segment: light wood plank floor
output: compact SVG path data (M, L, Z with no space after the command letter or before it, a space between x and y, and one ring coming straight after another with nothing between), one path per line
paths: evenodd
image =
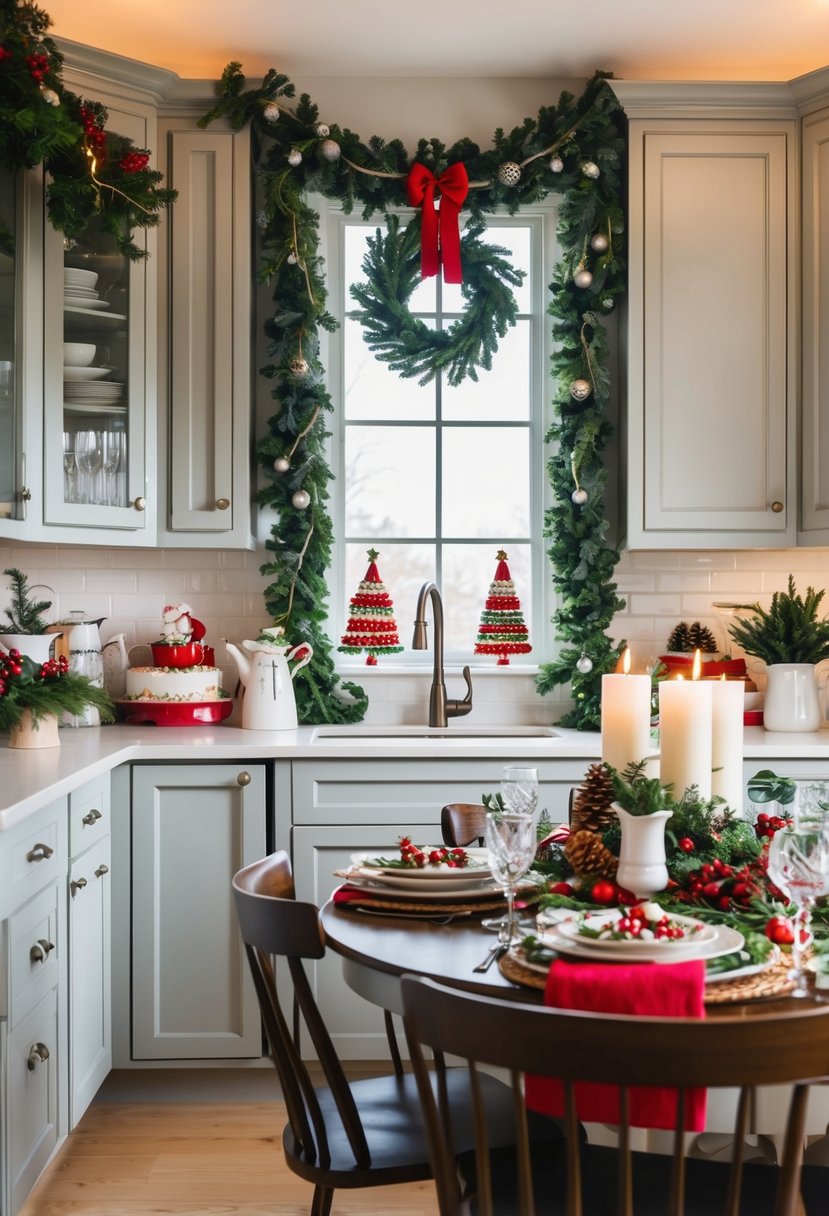
M252 1216L309 1216L312 1188L283 1166L280 1139L286 1116L282 1102L167 1102L95 1102L46 1171L21 1212L21 1216ZM431 1182L335 1193L332 1216L365 1216L372 1212L392 1216L438 1216L433 1186Z

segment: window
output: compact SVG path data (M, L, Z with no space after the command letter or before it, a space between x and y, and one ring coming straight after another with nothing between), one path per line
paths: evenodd
M407 651L383 659L383 669L432 659L409 649L417 592L425 581L434 580L442 591L446 622L446 659L471 662L483 605L496 568L496 552L504 547L534 649L529 655L512 657L512 666L533 666L546 657L544 643L550 582L542 532L546 484L544 435L546 406L550 398L548 292L554 258L555 212L541 207L514 217L489 217L487 240L509 249L512 263L527 273L521 288L516 289L519 319L500 342L491 370L452 388L440 376L426 386L401 378L376 359L364 342L349 286L361 279L366 242L379 225L330 211L327 260L331 290L329 304L342 323L327 352L335 414L332 502L335 537L331 606L331 637L342 634L350 600L366 570L368 547L379 549L379 571L392 597L401 640ZM450 326L464 309L460 288L433 278L420 283L410 301L411 311L436 327ZM495 660L482 657L473 660L489 667Z

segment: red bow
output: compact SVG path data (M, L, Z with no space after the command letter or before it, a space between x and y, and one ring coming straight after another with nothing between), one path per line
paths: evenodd
M459 225L458 220L460 209L468 193L468 175L462 163L451 164L438 179L424 164L415 161L408 175L406 183L408 202L413 206L422 206L421 235L421 273L423 278L436 275L442 260L444 281L450 283L462 283ZM434 210L435 187L440 188L441 202L439 213Z

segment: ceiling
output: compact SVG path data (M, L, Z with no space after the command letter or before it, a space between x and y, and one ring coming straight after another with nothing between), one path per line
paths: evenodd
M610 71L618 78L664 80L787 80L829 64L829 0L590 0L513 0L505 6L495 0L425 0L415 4L380 4L378 0L333 0L288 4L281 0L128 0L44 0L53 22L52 34L175 71L184 78L215 79L229 60L238 58L249 78L274 67L289 74L301 89L303 77L373 77L530 76L560 80L586 78L597 68Z

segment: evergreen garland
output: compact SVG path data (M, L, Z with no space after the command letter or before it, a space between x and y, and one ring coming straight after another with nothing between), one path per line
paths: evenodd
M288 77L271 69L257 88L248 89L239 62L230 62L217 85L217 103L199 122L203 127L221 115L237 130L249 122L265 202L258 219L262 234L261 280L273 285L275 314L266 324L271 362L262 373L272 380L276 410L255 450L267 481L258 498L278 513L268 545L276 557L262 569L275 577L265 598L274 620L289 627L293 642L310 641L316 653L295 681L301 721L357 720L365 711L366 695L354 685L345 686L355 701L342 703L331 659L331 645L323 632L332 536L326 505L331 474L324 457L324 414L332 409L319 359L319 329L332 330L337 323L327 310L316 213L304 201L309 189L340 202L346 214L361 204L364 219L380 213L399 237L393 214L405 204L405 178L414 159L439 176L451 163L463 162L471 182L465 206L473 222L502 206L511 214L557 190L562 196L558 236L563 252L553 284L555 419L546 437L557 446L547 466L556 501L544 520L559 607L552 619L563 648L559 660L541 667L536 686L543 695L559 684L571 683L576 706L563 723L590 730L599 726L601 674L613 668L621 650L605 634L622 603L611 580L619 554L607 544L602 499L606 478L602 457L609 436L607 344L603 320L624 290L622 174L624 116L604 73L596 73L579 99L569 93L510 131L496 130L489 151L464 138L448 148L437 139L421 139L411 159L401 142L374 136L366 143L345 127L320 123L318 109L304 93L293 107L295 89ZM439 352L402 349L410 338L403 314L406 274L415 275L405 231L396 247L377 239L368 260L374 295L360 298L370 338L410 376L426 377ZM482 334L483 323L469 335L472 350L447 374L470 375L491 356L496 333ZM493 282L491 253L488 274L466 298L494 328L508 319L506 304L490 305L472 298ZM518 180L500 181L499 169L507 163L518 168ZM580 673L575 664L582 654L590 656L592 671ZM381 279L394 269L400 276L388 286Z
M43 164L49 176L46 189L47 213L52 226L69 238L77 237L93 217L98 217L104 230L112 235L122 253L133 261L148 256L132 239L132 229L157 226L160 210L176 199L176 192L159 186L164 175L149 168L149 151L135 148L130 140L106 131L107 110L99 103L86 100L65 89L62 78L63 57L47 33L52 19L30 0L0 0L0 167L12 173ZM13 250L13 235L0 225L0 248L10 254Z

